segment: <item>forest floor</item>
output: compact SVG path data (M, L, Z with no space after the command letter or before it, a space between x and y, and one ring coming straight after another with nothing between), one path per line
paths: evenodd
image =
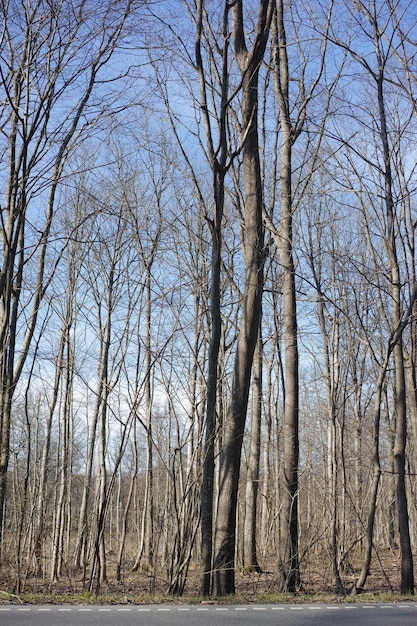
M363 594L353 597L350 592L360 571L360 563L351 566L341 574L346 591L345 595L336 593L330 565L318 558L303 565L302 591L294 594L283 594L279 592L279 578L272 565L265 571L259 573L236 570L236 595L223 599L214 598L210 601L249 603L260 602L330 602L353 601L391 601L408 599L399 595L400 573L399 556L387 551L375 559ZM111 576L111 568L109 568L109 581L96 593L85 592L86 583L81 579L63 577L59 582L52 583L40 577L28 576L21 581L21 592L17 593L12 571L0 575L0 602L19 602L90 603L94 602L128 604L174 602L191 603L207 601L198 596L199 577L197 572L190 571L184 593L180 598L167 594L166 579L162 572L155 577L143 572L133 573L127 570L122 583L117 583Z

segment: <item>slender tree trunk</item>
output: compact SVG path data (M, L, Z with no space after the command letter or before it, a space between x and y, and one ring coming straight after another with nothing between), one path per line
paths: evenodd
M0 436L0 559L2 556L2 547L3 543L2 538L3 534L6 508L6 491L8 471L9 462L10 442L11 408L12 396L9 392L10 385L7 382L7 380L3 375L1 381L2 388L0 391L0 409L1 413Z
M116 568L116 581L121 582L121 576L123 556L125 551L127 533L128 531L128 518L137 477L138 465L137 443L136 438L136 420L134 420L133 427L133 438L132 442L133 460L128 492L121 522L121 532L119 538L119 547Z
M289 71L284 16L283 0L278 0L277 5L275 30L276 60L276 87L281 119L281 147L280 156L281 222L278 241L283 273L283 291L284 307L283 326L285 354L285 383L283 439L284 450L282 468L282 507L281 518L280 565L282 580L282 589L286 591L295 591L300 584L298 544L298 475L299 453L299 404L297 314L294 262L293 258L292 189L292 147L295 137L290 116L289 99Z
M393 348L393 358L395 370L395 378L396 390L395 403L396 419L394 453L394 466L397 479L397 505L401 554L401 594L414 593L414 582L413 559L410 537L407 495L406 488L406 449L407 427L406 392L403 341L401 336ZM401 299L401 281L397 250L394 200L392 187L393 183L390 152L384 95L384 74L378 48L377 52L380 70L377 82L381 140L383 148L384 166L385 201L387 225L387 237L386 241L390 272L391 291L393 311L393 329L399 328L402 322Z
M202 51L204 0L199 0L197 13L195 51L196 55L196 65L199 77L201 103L204 119L209 161L213 177L213 193L215 208L213 219L208 219L211 235L210 317L210 342L209 346L205 425L204 424L203 471L201 490L201 545L200 568L200 594L209 595L212 589L213 529L216 417L218 386L218 367L222 327L221 312L221 256L222 224L224 208L226 164L228 146L227 131L227 124L229 69L229 2L224 5L222 29L222 59L219 90L221 94L218 116L218 148L215 150L212 126L212 118L209 113L206 70L204 66Z
M271 521L273 518L272 508L273 510L274 490L272 487L272 468L273 462L271 457L274 446L272 442L272 427L274 410L272 376L273 378L273 355L267 365L267 385L265 391L265 431L263 434L262 454L263 476L261 484L261 504L261 522L260 527L261 531L258 538L261 543L261 550L263 556L267 555L271 546ZM274 549L274 544L272 540L272 549ZM272 535L276 538L276 532Z
M291 219L289 211L286 217L282 216L282 245L280 250L284 273L284 331L285 353L285 392L284 415L284 429L283 442L284 448L282 472L282 485L281 542L280 557L283 589L287 591L295 591L300 584L299 567L298 540L298 474L299 452L299 396L298 373L297 320L296 306L294 264L292 258L292 250Z
M88 508L90 504L90 495L93 472L94 456L96 441L98 418L97 411L94 411L93 420L91 426L91 430L86 452L86 464L81 503L79 515L77 536L75 544L73 562L73 568L74 572L78 571L82 566L85 570L86 563L85 559L88 536L88 526L87 522L88 512Z
M396 483L394 456L395 432L395 423L396 419L395 412L391 419L387 408L386 415L387 429L388 463L389 471L392 477L389 477L389 483L387 487L388 499L388 541L391 550L395 552L398 548L396 537L397 533L397 526L396 522L397 518L397 506ZM387 391L385 388L385 406L388 407L389 400L387 396Z
M250 447L246 481L246 490L244 524L243 563L246 572L262 572L258 563L257 550L257 527L258 517L257 513L261 446L262 387L263 351L261 325L260 325L254 359L254 367L252 387L252 403L250 441Z
M151 271L152 263L143 258L145 265L145 270L146 274L145 281L146 313L145 358L145 396L146 418L146 471L144 499L142 516L140 545L137 557L133 567L131 571L136 571L141 564L145 571L152 572L154 556L153 552L154 530L154 488L153 465L153 424L152 416L153 412L152 389L152 366L151 343L151 326L152 322L151 317Z
M67 326L65 334L66 362L66 372L63 408L62 431L60 439L62 443L61 448L61 464L56 513L56 520L53 531L53 546L51 560L51 581L55 582L59 579L61 572L61 567L64 549L65 511L65 507L71 470L71 457L70 453L71 445L71 417L73 397L73 362L69 334L69 326Z
M371 562L374 537L374 529L378 492L381 474L379 447L381 412L381 408L383 389L387 367L388 355L384 365L380 370L375 392L373 433L372 444L372 464L371 483L368 498L369 503L368 516L365 540L365 553L361 571L355 584L352 590L352 594L355 595L362 592L369 574Z
M405 386L404 365L402 349L402 341L396 348L394 355L394 359L396 363L397 403L396 428L396 439L394 449L394 463L395 473L397 477L397 498L400 546L401 550L401 585L400 589L402 594L414 594L414 574L412 550L410 536L408 506L408 502L406 488L406 449L407 421L405 403Z
M48 410L48 414L45 431L45 438L42 445L42 450L39 474L39 487L35 512L34 527L34 557L36 564L36 570L39 574L40 568L39 563L44 521L46 494L52 431L52 423L58 400L59 391L63 372L65 343L68 335L66 328L69 320L65 320L61 333L55 367L55 377L51 402Z
M224 179L222 181L219 211L216 221L212 226L212 260L210 302L211 332L210 337L206 408L205 435L203 450L203 474L201 490L201 525L200 594L210 595L212 587L213 524L213 505L215 462L215 447L218 363L221 335L221 315L220 311L221 293L221 255L220 251L221 241L220 228L224 197Z
M97 493L96 526L94 530L93 556L89 584L89 590L94 591L94 584L97 593L101 585L107 581L105 543L104 542L104 527L106 519L107 499L107 476L106 459L107 437L107 407L109 392L109 355L111 339L111 322L113 278L114 267L110 272L106 319L104 327L100 327L100 356L98 378L97 403L96 407L97 413L97 449Z
M3 531L8 467L10 451L10 435L12 400L32 343L46 289L58 264L59 254L51 261L47 256L51 228L54 217L57 188L67 159L76 146L80 145L84 126L89 131L97 118L99 95L94 112L87 109L99 77L126 32L124 26L136 4L127 2L118 13L110 8L98 15L85 0L76 5L71 2L58 4L49 12L41 2L20 4L19 9L8 3L2 5L2 16L5 26L0 44L3 66L0 79L2 131L8 153L4 176L7 181L2 207L0 230L1 261L0 280L0 535ZM37 203L38 197L47 195L45 211L42 216L43 201ZM34 212L28 222L27 216L34 199ZM17 329L24 316L24 327ZM106 81L99 81L101 91ZM49 261L51 274L47 276Z
M362 369L360 369L358 375L359 360L357 355L354 355L354 361L351 366L353 371L354 399L355 425L354 447L355 463L354 482L355 480L355 507L356 513L352 530L354 535L359 538L362 533L361 522L362 517L363 487L363 476L362 455L363 439L362 435L363 429L363 414L361 404L361 382L363 379ZM363 545L361 540L358 545Z

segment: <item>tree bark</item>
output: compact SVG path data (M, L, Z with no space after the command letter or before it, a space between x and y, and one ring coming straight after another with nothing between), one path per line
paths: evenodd
M283 0L278 0L274 26L276 65L276 90L279 105L282 137L280 155L281 220L278 241L283 273L283 288L284 310L283 318L285 355L285 383L283 441L284 447L282 469L282 504L279 560L283 591L295 591L299 584L298 525L298 475L299 453L299 405L297 311L294 262L293 258L292 191L292 147L296 137L290 117L289 92L289 74Z
M214 217L209 222L211 241L210 313L210 339L209 348L205 426L203 450L203 472L201 490L201 546L200 569L200 594L209 595L212 590L214 480L215 476L215 450L219 357L222 327L221 310L221 257L222 227L225 193L225 178L227 167L228 140L227 134L228 86L229 12L230 6L227 2L224 7L222 30L223 40L220 91L221 95L218 128L219 137L217 151L214 147L211 123L207 102L207 81L201 52L203 19L203 0L199 0L198 7L196 42L196 58L200 84L200 93L204 118L209 160L213 177Z
M380 371L376 387L374 406L374 417L372 447L372 465L371 482L368 499L369 503L368 516L365 539L365 552L361 570L357 580L352 590L353 596L361 593L369 574L372 555L374 530L378 491L381 477L380 454L379 448L380 436L381 406L383 389L388 361L389 355L387 355L385 362Z
M243 563L246 572L261 572L257 555L257 523L258 519L257 512L260 467L261 439L262 395L262 379L263 353L261 323L260 325L257 343L255 351L253 371L252 394L251 428L250 435L250 447L246 481L245 514L244 518Z
M396 417L394 453L394 466L397 479L397 505L401 554L401 594L414 593L414 581L413 558L410 537L407 495L405 482L406 468L406 449L407 427L406 392L403 341L401 335L393 348L393 358L395 370L395 379L396 391L394 402ZM387 234L386 243L389 265L392 302L392 321L394 330L399 328L402 322L401 299L401 279L397 251L395 217L395 208L393 194L393 182L384 93L384 77L383 62L380 56L378 45L376 44L379 72L377 80L380 130L381 141L383 146L385 199Z
M260 64L263 58L269 33L271 17L271 3L267 0L260 0L254 43L251 52L246 50L243 19L243 1L239 0L233 5L233 33L235 50L242 78L242 130L245 203L244 208L244 242L245 284L242 303L242 310L235 355L231 397L224 426L220 465L219 497L216 524L216 540L214 565L216 594L222 596L235 593L235 558L237 502L242 443L247 410L252 364L260 321L263 286L264 245L263 200L259 151L257 110L258 104L258 80Z

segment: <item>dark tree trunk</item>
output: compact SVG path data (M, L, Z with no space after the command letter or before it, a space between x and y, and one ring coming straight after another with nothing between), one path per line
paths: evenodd
M243 436L246 417L253 359L260 321L263 286L264 246L263 201L259 151L257 111L258 103L258 82L259 68L264 54L269 32L271 16L271 3L267 0L260 1L255 43L251 52L246 50L243 20L243 0L238 0L233 7L233 30L236 56L242 76L242 129L245 202L244 209L244 241L245 283L242 304L242 310L234 364L231 399L225 422L220 460L220 477L218 510L216 524L216 545L214 565L216 594L222 596L235 593L235 566L236 522L238 487Z

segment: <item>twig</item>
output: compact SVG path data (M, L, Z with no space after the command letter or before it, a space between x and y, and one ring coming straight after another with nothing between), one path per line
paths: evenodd
M22 604L24 603L20 597L16 595L9 592L0 590L0 594L3 594L9 596L18 600L20 604Z

